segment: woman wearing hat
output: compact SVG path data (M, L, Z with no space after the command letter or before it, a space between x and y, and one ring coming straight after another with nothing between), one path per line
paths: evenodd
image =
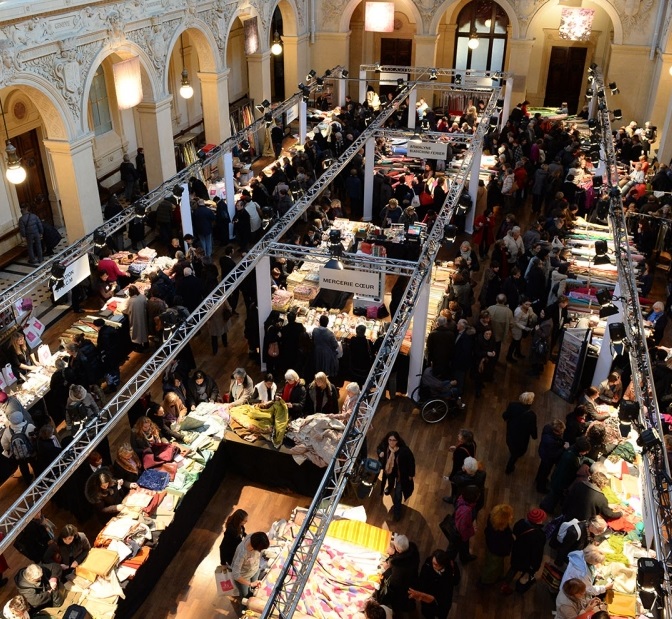
M512 583L516 582L516 589L522 593L528 590L535 582L534 576L541 566L546 541L546 537L542 526L547 516L545 510L535 508L530 510L525 518L518 521L513 528L514 541L511 556L511 565L504 579L505 581L500 590L505 595L513 593Z
M68 401L67 401L65 417L66 427L71 432L86 424L87 421L96 417L100 413L100 409L91 395L83 386L77 385L72 385L69 390Z

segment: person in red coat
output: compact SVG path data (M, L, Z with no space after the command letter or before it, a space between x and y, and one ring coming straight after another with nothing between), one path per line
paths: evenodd
M474 222L473 245L479 248L479 256L482 260L487 256L490 248L494 242L494 237L495 217L492 210L486 210L486 212L476 216Z

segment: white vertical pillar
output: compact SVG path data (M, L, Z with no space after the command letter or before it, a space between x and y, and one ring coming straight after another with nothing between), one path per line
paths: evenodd
M617 322L623 322L622 311L623 313L622 302L614 300L611 302L619 309L619 313L607 318L607 327L604 334L593 378L592 385L597 385L601 382L606 379L611 369L611 365L613 360L613 355L608 325ZM620 285L617 283L614 289L613 296L616 297L620 296Z
M472 207L467 214L465 222L465 231L469 234L473 234L473 226L476 209L476 203L478 187L480 169L482 154L482 146L479 144L476 148L473 154L472 163L470 171L469 186L469 192L472 202Z
M307 103L303 100L301 100L298 106L299 108L299 144L303 145L306 141L307 129Z
M363 209L363 221L367 222L372 220L372 213L373 207L372 203L373 195L374 164L375 138L371 137L365 142L365 157L364 180Z
M175 161L171 105L172 95L158 102L143 102L134 108L138 116L142 138L142 144L145 150L148 185L150 189L158 186L175 175L177 170Z
M264 330L264 323L272 310L271 295L270 259L267 255L260 259L255 270L256 285L257 291L258 323L261 359L261 371L266 372L266 365L263 359L265 331Z
M425 336L427 324L429 301L430 282L429 275L420 288L419 293L414 306L412 330L413 334L409 357L408 394L411 394L416 387L420 384L420 375L423 367L425 344Z
M230 221L233 221L235 214L235 190L234 181L233 158L232 154L230 151L223 154L223 166L224 172L223 176L225 185L226 195L226 200ZM233 224L229 223L229 238L233 238Z
M409 94L408 101L408 129L414 129L416 125L417 114L416 111L417 95L417 91L414 87Z
M230 69L227 68L219 73L209 73L201 72L197 74L200 81L203 112L203 120L206 142L214 145L218 145L225 141L231 134L231 127L229 113L228 80Z
M500 126L504 126L508 120L510 115L512 95L513 91L513 84L514 80L513 76L506 78L504 93L504 104L501 116L500 122Z
M367 82L366 84L367 76L367 71L361 70L360 69L359 76L358 103L363 103L366 99L366 94Z
M184 190L180 199L179 204L182 228L183 235L189 234L193 234L193 229L191 208L188 185L187 183L182 183L181 186ZM187 245L185 242L184 247L186 252Z
M336 106L343 107L345 103L345 98L347 91L347 81L344 79L340 79L335 83L337 83L336 100Z

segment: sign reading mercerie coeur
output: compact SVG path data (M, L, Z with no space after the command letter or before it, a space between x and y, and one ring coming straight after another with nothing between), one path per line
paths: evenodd
M379 280L379 274L345 269L343 270L321 267L319 273L320 279L319 284L321 288L336 290L360 295L361 296L374 296L378 294Z
M447 153L446 143L437 142L420 142L409 140L407 147L407 157L438 159L446 159Z

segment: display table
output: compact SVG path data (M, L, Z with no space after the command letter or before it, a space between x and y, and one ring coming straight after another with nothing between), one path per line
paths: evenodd
M306 460L302 464L298 464L293 455L284 447L276 450L265 441L258 440L251 443L239 437L231 431L226 432L224 445L226 469L234 472L255 482L269 486L289 489L299 494L310 497L314 496L325 473L325 469L319 467Z

